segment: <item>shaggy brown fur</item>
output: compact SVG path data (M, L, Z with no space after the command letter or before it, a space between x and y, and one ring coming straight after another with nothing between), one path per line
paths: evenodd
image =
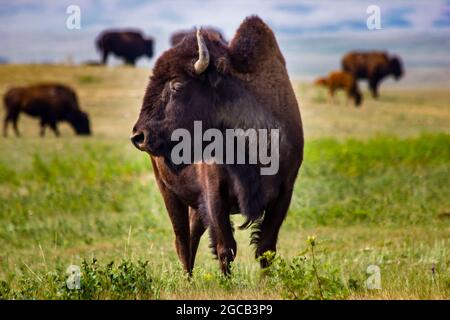
M234 260L237 251L229 215L239 212L247 217L246 227L255 221L252 241L256 246L256 256L260 257L267 250L275 251L278 233L289 207L295 180L303 158L303 131L297 101L288 76L284 60L272 31L260 18L253 16L245 19L228 46L216 33L205 30L202 34L210 56L210 62L206 70L198 76L193 67L199 55L196 37L192 34L184 38L182 42L165 52L157 61L145 95L139 118L133 129L132 140L136 147L150 154L156 178L173 225L177 253L187 272L191 273L199 241L206 228L210 229L211 245L219 260L223 273L229 273L229 263ZM194 120L202 121L203 129L216 128L223 132L228 128L280 129L280 166L276 175L260 175L261 162L255 165L207 164L200 161L191 165L174 165L171 161L170 152L175 143L169 138L175 128L184 128L192 133ZM266 267L267 261L261 260L261 265Z
M108 55L111 53L119 57L124 59L125 63L134 66L138 57L145 56L152 59L153 53L154 40L151 38L145 39L140 31L132 30L108 30L101 33L97 39L96 42L97 49L102 53L102 63L107 64Z
M12 122L16 135L20 135L17 125L19 114L22 112L31 116L40 118L41 136L45 134L45 127L48 126L54 131L55 135L59 136L59 132L57 126L57 122L66 121L73 127L77 134L91 134L88 115L80 110L75 92L69 87L59 84L38 84L27 87L19 87L8 90L4 96L4 104L6 111L6 115L4 121L3 133L6 138L7 134L8 123Z
M389 56L386 52L372 51L369 52L351 52L345 55L342 59L342 69L347 72L352 74L357 79L367 79L369 84L370 89L374 98L379 97L378 88L381 81L387 76L392 75L397 81L404 75L402 60L396 56Z
M195 35L196 31L196 29L194 28L190 30L180 30L173 33L170 38L170 43L172 47L177 45L179 43L186 37L190 35ZM212 27L203 27L202 30L209 33L216 33L219 38L224 42L226 43L227 42L221 31L216 28Z
M359 106L362 101L362 96L358 87L357 80L350 74L345 72L337 71L329 73L328 77L320 78L316 80L315 84L327 87L329 91L330 97L334 98L334 93L338 90L342 90L346 92L348 98L354 99L355 106Z

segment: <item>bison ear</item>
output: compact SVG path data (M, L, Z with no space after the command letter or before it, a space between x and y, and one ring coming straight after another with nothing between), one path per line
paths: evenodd
M268 59L272 59L276 57L281 57L275 37L271 29L257 16L250 16L245 19L238 29L234 37L231 41L229 45L230 58L234 68L243 73L255 72L260 64Z

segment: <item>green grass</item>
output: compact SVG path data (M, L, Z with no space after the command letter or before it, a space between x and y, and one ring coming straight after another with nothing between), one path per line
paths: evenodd
M238 255L233 267L233 275L229 280L220 276L218 262L211 256L207 234L201 241L193 279L188 282L175 253L173 231L153 176L149 157L133 148L127 137L137 115L147 72L139 69L44 66L2 66L0 70L0 91L28 80L31 71L38 80L50 81L58 79L77 88L82 108L91 114L95 135L88 138L75 137L67 125L62 125L62 137L38 138L38 123L23 116L20 123L24 138L0 138L0 299L195 299L199 298L236 299L321 299L450 299L450 187L450 133L444 125L449 123L449 93L435 89L429 92L387 91L380 101L373 101L368 96L362 109L322 104L316 88L303 84L297 86L306 132L305 160L298 179L289 213L280 233L278 257L270 269L262 274L249 243L250 230L236 231ZM367 290L365 284L368 265L378 265L381 270L382 290ZM66 270L71 265L81 266L81 289L71 291L66 285ZM317 237L313 262L311 240L304 242L312 234ZM239 224L241 217L232 217Z
M224 291L225 297L243 287L244 291L259 290L257 263L253 261L244 235L240 234L240 245L247 247L237 258L235 278L246 278L242 284L235 280L224 289L214 261L205 247L197 264L201 269L200 273L211 273L211 282L206 288L202 279L195 278L192 284L187 284L172 248L173 236L161 199L151 175L151 167L146 156L134 151L125 140L117 142L86 139L57 140L53 139L38 144L25 142L19 151L15 143L3 142L3 151L0 166L0 216L1 276L9 282L12 290L6 297L41 298L56 298L54 286L60 287L66 267L96 257L103 265L122 258L148 260L148 268L159 283L158 292L152 293L156 297L175 297L180 287L188 286L195 297L197 291L215 293ZM288 257L300 252L307 234L320 230L330 230L320 237L326 239L350 230L355 237L349 247L341 247L341 251L331 250L343 241L329 239L323 244L328 251L322 255L329 265L341 270L344 284L356 277L361 283L365 269L370 261L386 268L388 277L390 267L400 272L397 264L402 264L401 273L410 273L411 280L431 286L431 267L434 262L443 278L438 281L442 289L430 290L427 297L442 297L448 293L448 219L441 220L440 214L448 210L448 190L450 135L440 134L402 140L391 137L377 137L364 142L352 140L340 142L330 139L317 139L306 147L305 165L301 172L288 218L282 232L281 253ZM20 295L23 272L30 282L34 279L32 269L46 284L28 288L27 295ZM283 288L277 288L268 297L283 297ZM367 239L367 234L380 229L384 230L372 240ZM287 248L289 237L295 237L298 242L293 248ZM113 291L110 296L103 293L100 298L115 298ZM366 245L374 248L365 253ZM393 234L385 238L389 229ZM411 238L417 231L419 238ZM405 233L398 238L394 233ZM355 295L363 293L349 291Z
M300 221L308 221L312 225L320 224L325 225L350 224L357 222L367 222L383 225L389 224L400 225L429 224L435 222L439 214L448 211L450 142L449 135L441 134L437 135L422 135L416 138L401 139L390 136L371 137L368 141L348 140L343 143L330 139L320 139L312 141L306 146L305 162L300 180L296 187L297 196L290 209L300 212L298 216Z

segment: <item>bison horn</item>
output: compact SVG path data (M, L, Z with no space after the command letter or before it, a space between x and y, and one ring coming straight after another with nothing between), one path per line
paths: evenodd
M198 44L199 52L199 59L195 62L194 66L196 74L202 74L207 68L209 64L210 59L209 52L202 35L201 34L201 29L197 29L197 31L196 35Z

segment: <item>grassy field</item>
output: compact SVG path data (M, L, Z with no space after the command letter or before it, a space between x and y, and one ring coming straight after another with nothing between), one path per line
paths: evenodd
M341 95L337 106L328 103L325 91L303 83L295 84L302 112L306 135L305 160L297 182L293 200L279 239L279 254L270 269L262 273L249 245L249 230L235 232L239 251L230 280L219 275L218 263L211 255L206 234L201 243L193 279L187 280L176 257L171 226L155 182L148 157L130 145L128 137L138 113L149 71L124 67L111 68L91 67L39 66L0 66L0 95L12 86L41 81L59 81L76 87L83 110L90 112L94 135L87 138L75 137L68 125L61 125L62 138L55 138L49 131L44 139L38 137L38 122L25 116L18 122L23 138L0 139L0 299L169 299L293 299L450 299L450 90L444 88L391 90L382 86L380 101L373 101L365 91L366 100L361 110L345 105ZM66 285L68 265L81 266L81 290L70 290ZM367 269L371 265L379 266L381 276L381 290L366 289Z

